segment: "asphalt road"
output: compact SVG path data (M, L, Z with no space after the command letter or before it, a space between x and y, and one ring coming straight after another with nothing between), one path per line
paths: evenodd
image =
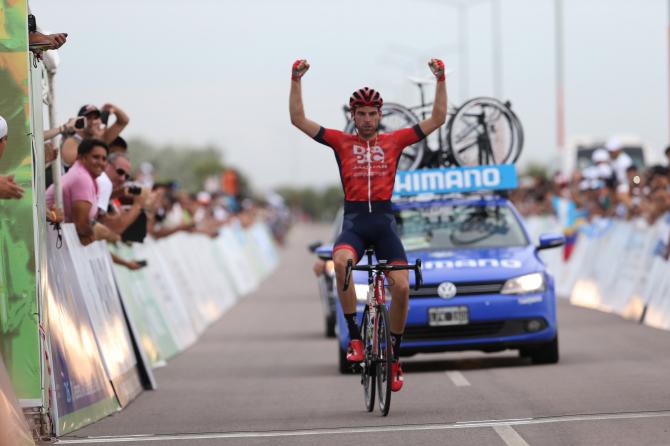
M160 389L141 394L127 409L59 440L60 444L195 445L332 445L348 444L391 445L423 444L535 446L570 445L670 445L670 334L610 315L559 303L561 361L558 365L534 366L514 352L486 354L475 352L415 356L404 360L405 388L393 396L389 417L365 412L358 377L338 374L336 341L325 338L316 285L310 269L313 257L304 249L309 241L327 237L328 227L300 227L293 230L277 271L254 293L246 297L207 330L195 345L175 358L166 367L154 371Z

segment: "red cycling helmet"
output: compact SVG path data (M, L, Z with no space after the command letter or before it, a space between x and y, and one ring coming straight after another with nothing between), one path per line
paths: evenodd
M358 107L369 106L381 108L383 104L383 100L379 92L375 90L368 87L364 87L354 92L351 96L349 102L349 106L352 112Z

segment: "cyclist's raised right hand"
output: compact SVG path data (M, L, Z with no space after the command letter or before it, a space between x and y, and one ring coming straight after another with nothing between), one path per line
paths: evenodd
M298 59L293 63L292 70L292 80L297 81L306 73L310 66L306 59Z

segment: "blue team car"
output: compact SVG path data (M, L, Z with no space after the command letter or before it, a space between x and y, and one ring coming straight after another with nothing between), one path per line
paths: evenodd
M410 273L410 296L408 317L400 355L407 356L422 353L475 350L490 352L517 349L522 357L529 357L533 363L556 363L559 359L558 335L554 281L537 252L563 245L564 237L559 234L542 234L537 242L531 240L522 219L510 201L499 196L462 196L457 198L414 199L393 204L396 221L410 263L422 258L423 283L419 290L414 290L414 274ZM336 329L338 340L338 362L340 372L347 373L351 368L344 357L349 340L341 307L337 305ZM353 271L360 319L367 292L367 277L365 272ZM316 251L321 258L332 256L332 245L319 247ZM387 289L387 302L392 299Z

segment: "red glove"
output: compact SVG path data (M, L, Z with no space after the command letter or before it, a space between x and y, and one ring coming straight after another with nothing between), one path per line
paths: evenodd
M429 63L430 68L437 79L437 81L445 81L445 66L443 60L433 58Z
M300 80L302 76L306 73L310 66L306 59L298 59L293 63L292 70L292 80L296 81Z

